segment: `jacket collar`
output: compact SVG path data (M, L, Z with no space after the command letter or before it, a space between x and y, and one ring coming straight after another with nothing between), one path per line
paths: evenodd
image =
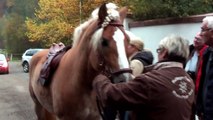
M159 62L155 64L145 67L145 68L144 72L148 72L152 70L159 70L164 68L175 67L183 68L183 64L179 62L173 62L169 61L171 62Z
M157 70L160 69L171 67L176 67L183 68L183 64L179 62L160 62L155 64L153 69Z

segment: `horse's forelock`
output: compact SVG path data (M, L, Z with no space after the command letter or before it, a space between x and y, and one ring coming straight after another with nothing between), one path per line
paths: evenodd
M101 28L99 29L92 35L91 39L91 43L89 44L91 44L93 49L96 51L98 47L100 41L102 37L103 31L105 29Z

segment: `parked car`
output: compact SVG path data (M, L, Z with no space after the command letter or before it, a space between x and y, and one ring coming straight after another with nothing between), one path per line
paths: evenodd
M29 49L24 52L22 56L22 63L23 71L27 73L28 71L29 73L29 66L30 68L29 64L30 66L30 61L33 55L42 50L44 49L38 48L35 49Z
M8 74L9 72L9 62L8 64L9 59L7 58L6 57L4 54L0 54L0 73L4 73Z

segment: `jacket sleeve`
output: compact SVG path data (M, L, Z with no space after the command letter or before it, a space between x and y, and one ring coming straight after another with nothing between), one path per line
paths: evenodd
M137 108L147 103L149 98L149 91L148 80L143 80L139 77L137 77L134 79L127 82L115 84L112 84L108 78L103 75L99 75L94 79L93 86L94 88L100 101L102 101L103 105L109 105L114 107L117 109L125 109L127 110Z

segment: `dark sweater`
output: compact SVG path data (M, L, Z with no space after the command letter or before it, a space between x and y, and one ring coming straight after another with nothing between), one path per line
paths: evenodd
M141 51L143 52L138 52L131 60L137 59L138 60L144 64L144 66L151 65L153 62L153 58L154 60L153 54L149 51Z

